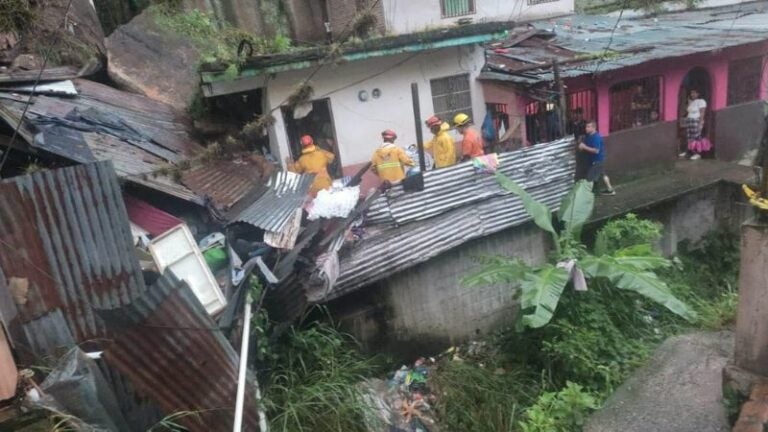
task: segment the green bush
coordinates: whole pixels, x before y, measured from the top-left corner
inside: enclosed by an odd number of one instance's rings
[[[652,245],[656,243],[661,237],[663,226],[659,223],[648,220],[638,218],[635,214],[629,213],[621,218],[612,220],[604,225],[599,231],[595,240],[594,253],[598,255],[611,254],[622,249],[638,245],[648,244]]]
[[[541,394],[534,405],[526,411],[526,420],[519,423],[521,432],[580,432],[589,413],[599,407],[596,398],[581,386],[571,382],[567,382],[565,388],[557,392],[546,392]]]

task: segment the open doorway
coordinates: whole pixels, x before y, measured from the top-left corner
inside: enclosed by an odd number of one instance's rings
[[[297,160],[301,154],[300,136],[311,135],[317,146],[334,154],[336,159],[328,168],[329,173],[334,179],[342,176],[342,166],[338,147],[338,143],[329,99],[325,98],[306,103],[293,108],[283,107],[282,110],[292,159]]]
[[[712,94],[711,77],[707,70],[702,67],[693,67],[683,79],[681,83],[678,95],[678,123],[680,126],[678,129],[678,137],[681,151],[687,149],[687,141],[684,120],[687,114],[688,98],[691,90],[697,90],[701,98],[705,100],[707,104],[707,110],[702,135],[712,139],[711,131],[713,123],[713,117],[711,109],[712,103],[711,98]]]

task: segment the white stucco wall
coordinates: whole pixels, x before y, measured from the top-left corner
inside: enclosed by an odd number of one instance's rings
[[[532,5],[528,5],[528,0],[475,0],[476,13],[459,17],[441,18],[440,0],[413,0],[409,1],[397,0],[382,0],[387,33],[400,34],[419,31],[429,28],[443,27],[453,25],[460,18],[472,18],[473,22],[500,21],[525,21],[568,14],[574,12],[574,0],[560,0]]]
[[[473,113],[480,124],[485,114],[485,107],[482,89],[476,78],[484,64],[484,51],[479,45],[447,48],[433,51],[384,57],[347,63],[336,66],[326,65],[311,80],[314,91],[314,99],[329,98],[334,120],[342,165],[347,166],[367,162],[376,148],[380,143],[380,131],[389,128],[394,129],[398,135],[397,144],[403,146],[417,143],[412,105],[411,82],[418,82],[422,121],[433,113],[430,79],[469,73]],[[270,109],[285,100],[302,80],[310,74],[314,68],[278,74],[268,82],[266,101]],[[282,161],[290,154],[284,120],[280,109],[273,111],[276,121],[270,132],[272,149]],[[381,98],[361,102],[358,98],[359,90],[365,90],[370,94],[375,87],[381,90]],[[425,140],[432,136],[421,121],[421,125]]]

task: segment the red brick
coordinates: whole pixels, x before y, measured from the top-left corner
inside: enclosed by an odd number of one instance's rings
[[[762,382],[764,383],[759,383],[753,386],[750,396],[750,400],[761,402],[768,402],[768,382]]]
[[[751,422],[739,420],[734,426],[731,432],[763,432],[763,424],[756,422]]]
[[[753,420],[762,424],[768,422],[768,404],[763,402],[749,401],[743,405],[741,411],[739,420]]]

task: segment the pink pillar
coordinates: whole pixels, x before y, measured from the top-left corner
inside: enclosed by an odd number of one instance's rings
[[[602,136],[607,136],[610,132],[610,102],[609,85],[603,82],[599,82],[596,86],[597,102],[597,122],[598,130]]]
[[[709,64],[706,68],[710,74],[712,89],[711,101],[708,101],[710,110],[719,110],[725,108],[727,104],[728,74],[728,62],[721,60]]]
[[[760,98],[764,100],[768,100],[768,56],[766,56],[763,61],[762,76],[760,90]]]
[[[662,119],[665,121],[676,121],[678,116],[678,109],[680,85],[688,70],[684,69],[670,69],[663,77],[663,83],[664,89],[663,94]]]

